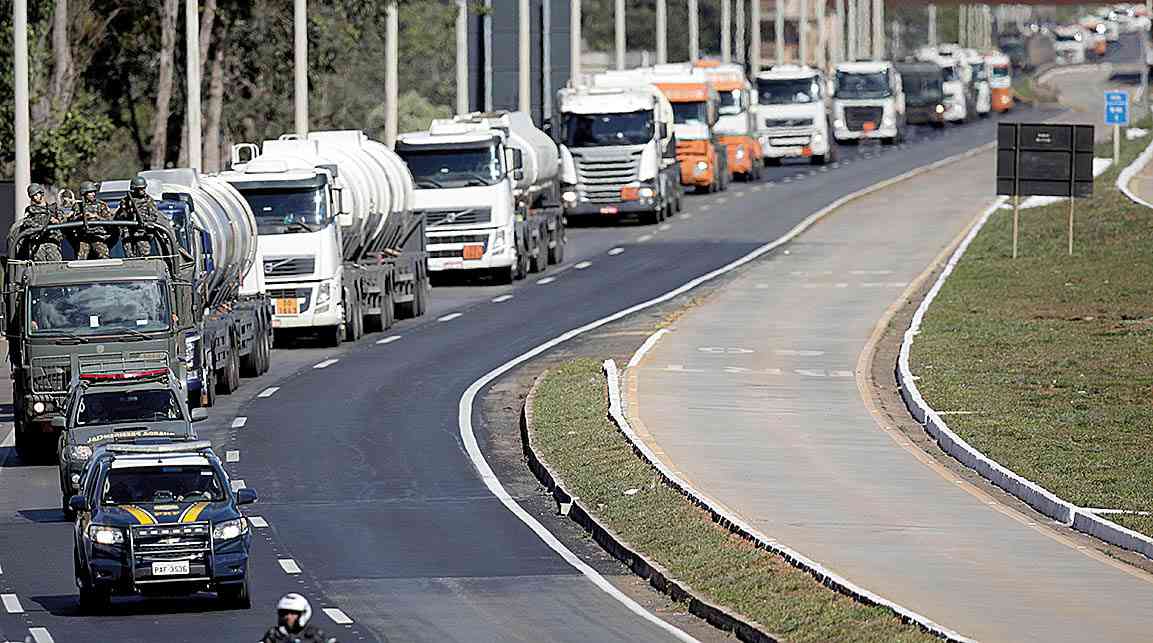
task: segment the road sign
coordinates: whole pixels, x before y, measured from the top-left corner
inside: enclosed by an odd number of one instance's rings
[[[1128,92],[1123,91],[1107,91],[1104,93],[1105,103],[1105,125],[1129,126],[1129,110],[1130,105]]]

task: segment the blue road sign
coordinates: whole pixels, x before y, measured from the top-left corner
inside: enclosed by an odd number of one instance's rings
[[[1105,124],[1110,125],[1129,126],[1129,96],[1127,92],[1121,91],[1106,91],[1104,95],[1105,99]]]

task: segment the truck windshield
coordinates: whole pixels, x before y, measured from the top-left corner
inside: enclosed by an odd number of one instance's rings
[[[152,390],[118,391],[91,391],[83,395],[79,404],[76,419],[76,426],[120,424],[184,419],[175,395],[168,389],[154,389]]]
[[[171,317],[166,284],[157,279],[77,284],[63,286],[34,286],[29,289],[28,306],[30,334],[36,336],[105,335],[121,333],[130,334],[162,331],[170,329]]]
[[[742,113],[747,107],[744,103],[743,92],[738,89],[719,92],[720,99],[719,114],[724,115],[733,115]]]
[[[288,188],[254,188],[244,189],[241,185],[236,185],[254,212],[259,235],[310,232],[315,232],[325,227],[329,222],[326,187]]]
[[[902,75],[903,85],[907,103],[911,105],[924,105],[938,103],[943,99],[942,75],[927,73],[909,73]]]
[[[874,99],[887,98],[892,95],[887,73],[883,72],[863,73],[837,72],[836,81],[836,98],[847,99]]]
[[[208,501],[221,501],[225,499],[224,489],[221,479],[210,465],[192,465],[142,467],[138,468],[111,469],[104,482],[102,492],[102,505],[170,503]]]
[[[973,63],[969,65],[975,79],[985,79],[985,67],[983,63]]]
[[[672,103],[675,124],[695,124],[708,125],[708,112],[707,103],[702,102],[692,102]]]
[[[644,111],[600,114],[580,114],[570,113],[565,115],[564,126],[564,144],[569,147],[586,147],[636,145],[644,144],[653,138],[654,130],[654,120],[652,111]]]
[[[956,70],[953,66],[946,66],[942,68],[943,82],[952,82],[958,80],[958,76]]]
[[[819,94],[816,78],[800,78],[798,79],[757,79],[757,85],[760,104],[765,105],[801,104],[814,102]]]
[[[417,189],[454,188],[476,186],[492,186],[502,179],[503,173],[498,147],[494,145],[485,145],[481,147],[464,147],[424,149],[417,149],[415,145],[399,152],[412,173]]]
[[[1011,75],[1008,66],[995,66],[991,68],[991,74],[992,78],[1000,79],[1007,78]]]

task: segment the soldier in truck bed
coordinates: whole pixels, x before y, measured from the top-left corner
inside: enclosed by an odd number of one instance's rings
[[[129,220],[147,224],[160,224],[171,229],[171,223],[168,218],[161,214],[154,201],[146,192],[147,183],[144,177],[138,175],[131,180],[129,192],[121,202],[116,218],[120,220]],[[125,255],[129,257],[145,257],[150,255],[153,235],[150,231],[142,229],[135,229],[124,232],[123,243]]]
[[[109,257],[109,241],[112,235],[110,231],[97,223],[101,221],[110,221],[113,217],[112,212],[104,202],[97,199],[98,185],[90,181],[86,181],[81,184],[81,202],[75,210],[71,220],[85,223],[84,227],[77,231],[77,259],[83,260],[90,259],[104,259]]]
[[[50,204],[46,202],[46,191],[42,185],[34,183],[28,186],[27,193],[32,203],[25,208],[24,217],[13,226],[18,230],[23,231],[30,229],[42,228],[48,225],[63,223],[63,217],[57,204]],[[61,244],[64,236],[59,231],[41,232],[33,241],[24,258],[36,261],[62,261]]]

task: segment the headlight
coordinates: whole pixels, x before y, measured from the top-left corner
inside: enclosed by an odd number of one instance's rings
[[[92,448],[86,445],[69,445],[67,453],[68,460],[79,461],[85,461],[92,457]]]
[[[327,303],[331,297],[331,283],[326,281],[320,284],[317,291],[317,295],[316,304],[319,305]]]
[[[88,537],[95,542],[102,545],[111,545],[122,544],[124,541],[124,533],[120,528],[94,524],[89,526],[88,531]]]
[[[834,120],[834,127],[840,129],[846,128],[845,127],[845,123],[843,119],[838,118]]]
[[[506,241],[507,234],[506,229],[502,228],[497,230],[494,237],[493,248],[492,247],[493,252],[499,252],[504,248]]]
[[[214,524],[212,532],[212,536],[213,540],[231,540],[248,533],[248,524],[246,519],[242,517],[241,518],[224,521]]]
[[[646,199],[652,199],[655,195],[655,190],[650,187],[640,187],[637,193],[639,198]]]
[[[738,160],[743,160],[746,154],[744,146],[738,146],[734,157]]]
[[[891,127],[895,125],[895,120],[893,116],[889,115],[885,115],[882,119],[882,125],[886,127]]]
[[[823,133],[819,131],[815,131],[811,138],[813,143],[818,143],[822,142],[824,137]]]
[[[704,172],[708,170],[709,166],[708,162],[704,161],[698,161],[695,165],[695,171],[698,173]]]
[[[569,190],[562,193],[562,199],[567,203],[574,203],[578,200],[578,196],[577,192]]]
[[[935,110],[937,114],[942,114],[945,112],[945,108],[943,104],[940,104],[936,105]]]
[[[42,402],[38,401],[33,404],[33,411],[38,414],[43,413],[46,409],[46,405]]]

